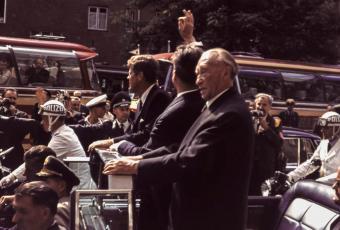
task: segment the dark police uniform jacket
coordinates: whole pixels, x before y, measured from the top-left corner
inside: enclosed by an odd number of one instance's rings
[[[122,136],[114,138],[114,142],[116,143],[122,140],[126,140],[138,146],[141,146],[147,142],[150,136],[151,130],[156,119],[164,110],[169,104],[171,100],[168,94],[156,85],[154,85],[151,89],[141,109],[136,112],[134,120],[132,124],[132,129],[131,133],[126,134]]]
[[[124,155],[139,155],[148,151],[164,146],[172,146],[177,145],[177,148],[188,130],[199,115],[204,105],[204,102],[200,95],[199,89],[194,91],[188,92],[175,98],[158,118],[157,118],[151,131],[149,140],[142,147],[138,147],[133,144],[129,142],[122,143],[118,148],[118,152]]]
[[[76,124],[78,125],[69,125],[75,132],[79,139],[84,149],[87,150],[89,145],[93,142],[99,140],[117,137],[123,135],[124,135],[124,133],[119,127],[114,125],[112,121],[106,121],[100,124],[86,125]]]
[[[23,141],[25,136],[30,133],[33,140],[34,145],[42,144],[47,145],[51,136],[45,132],[39,122],[33,119],[9,117],[0,116],[0,136],[1,140],[0,143],[0,147],[4,150],[13,146],[14,146],[14,150],[8,154],[2,162],[4,166],[11,168],[13,170],[23,163],[23,156],[24,150],[22,146]]]
[[[171,206],[171,229],[179,230],[190,229],[201,230],[212,229],[216,230],[223,229],[243,230],[245,228],[247,204],[247,194],[253,147],[253,132],[251,118],[247,105],[235,90],[231,88],[215,100],[208,108],[204,110],[191,127],[184,138],[177,152],[159,157],[141,160],[138,166],[137,181],[139,186],[173,182],[173,188]]]

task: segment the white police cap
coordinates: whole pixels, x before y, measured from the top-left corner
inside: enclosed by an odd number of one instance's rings
[[[106,94],[99,96],[92,99],[88,102],[87,101],[86,107],[90,108],[93,107],[104,105],[106,104],[107,96]]]

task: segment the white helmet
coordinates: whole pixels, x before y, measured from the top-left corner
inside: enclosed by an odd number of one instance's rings
[[[65,117],[66,115],[66,109],[64,105],[64,104],[59,101],[55,100],[49,100],[42,105],[40,109],[40,114],[48,117],[49,123],[49,125],[48,130],[51,131],[51,128],[54,123],[60,118],[58,117]]]
[[[333,111],[330,111],[325,113],[319,118],[319,122],[318,122],[321,127],[338,126],[340,126],[340,115],[337,113]]]
[[[41,115],[54,116],[66,116],[66,109],[64,105],[59,101],[55,100],[49,100],[42,105],[40,109],[40,113]]]

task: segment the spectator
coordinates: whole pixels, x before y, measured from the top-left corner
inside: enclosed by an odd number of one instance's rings
[[[33,109],[32,115],[32,119],[34,119],[38,121],[41,121],[42,119],[40,113],[39,115],[40,107],[40,106],[44,104],[46,102],[51,99],[52,96],[50,92],[46,89],[39,87],[38,87],[35,94],[37,98],[38,102],[34,104]]]
[[[110,112],[111,108],[111,102],[108,100],[107,99],[105,106],[105,111],[106,109],[105,114],[103,117],[103,119],[104,121],[111,120],[111,121],[114,120],[114,115]]]
[[[7,85],[5,86],[12,85],[16,85],[17,83],[16,76],[10,64],[10,57],[7,55],[1,54],[0,57],[0,85]]]
[[[76,97],[78,97],[79,98],[81,103],[80,106],[80,113],[84,114],[83,115],[83,116],[87,116],[89,113],[89,111],[87,107],[81,102],[82,96],[82,95],[81,91],[77,90],[73,92],[73,96]]]
[[[44,165],[40,172],[37,173],[37,175],[40,179],[45,181],[53,190],[57,192],[59,199],[57,213],[55,217],[56,222],[61,226],[67,229],[70,229],[71,221],[70,204],[69,206],[70,198],[70,194],[73,187],[79,185],[79,180],[77,176],[72,172],[72,170],[61,161],[55,157],[50,156],[45,159]]]
[[[6,204],[12,204],[14,197],[14,191],[20,184],[38,180],[36,173],[40,171],[43,167],[44,161],[47,156],[56,156],[55,152],[51,149],[46,146],[38,145],[39,146],[34,146],[24,153],[24,163],[25,161],[24,167],[25,171],[23,175],[25,177],[16,178],[15,173],[11,173],[9,177],[5,177],[0,183],[0,187],[2,188],[2,192],[6,191],[5,196],[0,197],[0,211],[1,211],[0,215],[5,217],[1,220],[2,226],[13,226],[11,220],[13,215],[12,211],[10,207],[6,208]],[[12,183],[17,179],[17,183]],[[1,207],[5,207],[5,208],[1,209]]]
[[[286,100],[287,109],[279,113],[279,117],[281,118],[283,127],[284,126],[293,127],[297,128],[299,123],[299,116],[297,112],[295,110],[294,112],[295,100],[290,98]]]
[[[71,98],[71,103],[72,107],[71,107],[73,111],[81,112],[80,111],[81,102],[80,98],[73,96]]]
[[[258,111],[262,111],[262,116],[253,116],[253,120],[255,131],[255,137],[254,160],[253,169],[252,169],[249,194],[252,195],[261,195],[261,184],[267,179],[273,176],[279,165],[278,158],[282,146],[283,140],[283,136],[281,130],[281,125],[279,121],[274,119],[270,114],[271,107],[273,100],[272,96],[264,93],[258,93],[255,98],[255,106]]]
[[[58,197],[56,192],[45,183],[39,181],[35,181],[24,184],[18,188],[16,192],[14,197],[13,206],[15,210],[15,214],[12,220],[16,225],[15,229],[23,229],[56,230],[63,229],[58,226],[58,224],[54,222],[54,217],[57,211]]]
[[[3,99],[1,105],[2,103],[1,110],[1,115],[8,116],[12,116],[20,118],[27,118],[29,117],[27,113],[18,109],[16,106],[16,102],[18,97],[17,90],[14,88],[12,88],[8,87],[10,88],[5,88],[3,94],[2,92],[2,97]],[[3,112],[6,111],[8,112]]]
[[[37,58],[34,62],[34,63],[30,68],[26,70],[25,74],[28,78],[28,80],[27,84],[36,83],[47,83],[49,79],[49,72],[45,69],[44,68],[44,60],[41,58]]]

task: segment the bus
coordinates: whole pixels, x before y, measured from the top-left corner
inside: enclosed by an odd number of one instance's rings
[[[35,93],[37,87],[45,88],[51,92],[54,97],[60,89],[66,89],[71,93],[76,90],[81,90],[84,102],[100,94],[100,89],[98,79],[93,60],[98,54],[88,47],[79,44],[66,42],[29,39],[22,38],[0,37],[0,90],[2,93],[5,87],[12,87],[16,89],[19,96],[17,102],[18,107],[26,112],[31,113],[33,105],[36,102]],[[38,61],[45,71],[44,77],[38,81],[33,81],[30,78],[30,69],[34,68]]]
[[[274,99],[272,111],[272,115],[278,115],[280,111],[286,109],[285,99],[291,98],[296,101],[295,110],[300,116],[299,128],[309,130],[313,129],[317,119],[326,111],[328,105],[335,105],[340,103],[340,66],[325,65],[305,63],[260,58],[256,57],[243,57],[235,55],[235,59],[239,65],[238,85],[243,96],[246,100],[253,100],[256,93],[267,93],[273,96]]]
[[[272,95],[274,99],[271,115],[278,115],[282,110],[286,109],[286,99],[291,98],[295,100],[295,110],[300,116],[299,128],[307,130],[312,130],[318,118],[327,111],[327,105],[333,105],[340,104],[340,66],[315,64],[271,59],[266,59],[258,56],[234,55],[234,57],[239,66],[239,73],[236,79],[236,86],[246,101],[252,101],[257,93],[266,93]],[[164,71],[165,90],[171,91],[171,80],[167,80],[171,75],[171,71]],[[172,53],[163,53],[154,55],[155,59],[166,61],[171,59]]]

